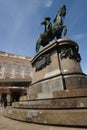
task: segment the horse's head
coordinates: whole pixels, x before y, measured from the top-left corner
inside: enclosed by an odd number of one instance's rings
[[[58,11],[55,18],[53,22],[56,23],[57,22],[62,23],[62,17],[65,17],[66,13],[66,6],[64,4]],[[60,20],[60,21],[59,22],[59,20]]]
[[[66,14],[66,6],[64,5],[60,8],[59,13],[63,18]]]

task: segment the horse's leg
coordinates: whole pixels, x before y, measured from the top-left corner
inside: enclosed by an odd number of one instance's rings
[[[37,41],[36,47],[36,51],[38,54],[40,46],[40,42]]]
[[[63,25],[63,31],[64,37],[67,33],[67,29],[66,25]]]
[[[40,48],[41,42],[41,35],[42,35],[41,33],[37,41],[36,46],[36,52],[38,53]]]

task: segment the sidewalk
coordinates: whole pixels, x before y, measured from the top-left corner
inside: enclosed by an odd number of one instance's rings
[[[0,130],[87,130],[87,128],[83,129],[84,128],[74,128],[64,127],[52,126],[48,126],[36,124],[29,123],[23,122],[18,121],[7,118],[3,116],[4,108],[0,107]]]

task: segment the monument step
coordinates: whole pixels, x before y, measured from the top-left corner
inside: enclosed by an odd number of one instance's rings
[[[44,99],[51,98],[62,98],[66,97],[64,98],[73,97],[82,97],[87,96],[87,88],[82,88],[84,89],[76,89],[64,90],[60,90],[47,93],[40,92],[36,93],[32,93],[34,94],[30,93],[26,96],[23,96],[23,99],[21,96],[20,101],[27,100],[32,100],[39,99],[43,99],[44,96]],[[36,91],[32,88],[33,90],[31,91]],[[48,96],[49,93],[49,98]]]
[[[22,121],[30,122],[35,123],[45,124],[54,125],[72,126],[74,126],[87,127],[87,109],[76,109],[60,110],[42,110],[38,109],[40,110],[36,109],[17,109],[13,108],[9,107],[11,108],[5,109],[5,116],[7,116],[7,117]]]
[[[40,100],[28,101],[24,101],[14,102],[12,105],[12,107],[19,108],[41,108],[45,109],[46,108],[50,109],[54,109],[57,108],[55,109],[59,108],[58,109],[62,108],[60,109],[64,108],[62,109],[69,108],[87,108],[87,97],[70,97],[72,98],[67,98],[53,99],[48,99]]]

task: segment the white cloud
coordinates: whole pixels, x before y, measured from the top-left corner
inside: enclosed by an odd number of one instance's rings
[[[52,5],[53,1],[51,0],[47,0],[49,1],[46,1],[45,5],[46,7],[50,7]]]

